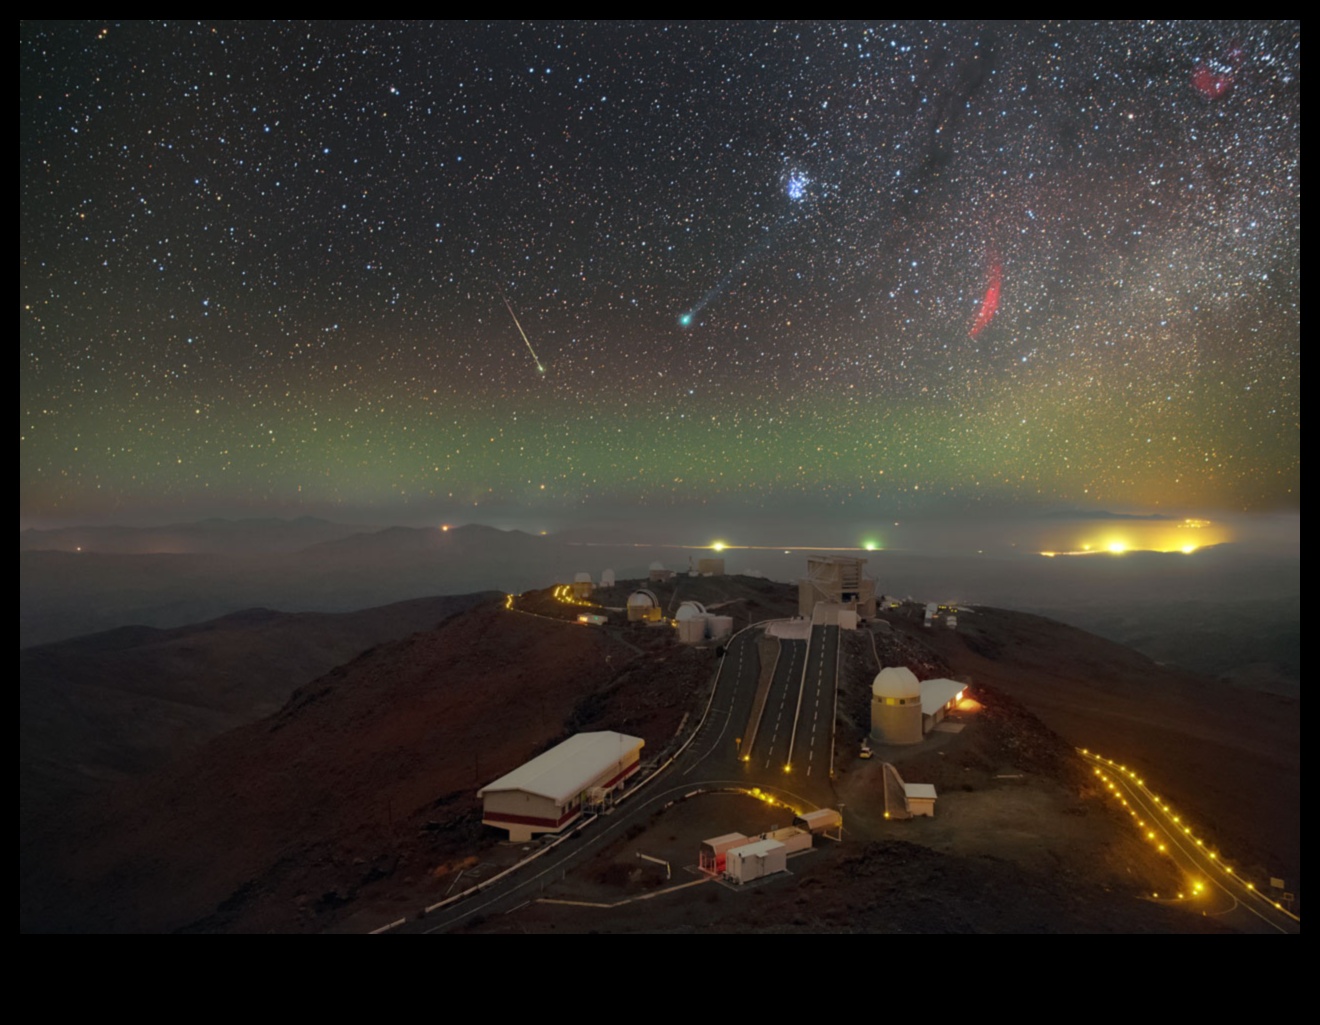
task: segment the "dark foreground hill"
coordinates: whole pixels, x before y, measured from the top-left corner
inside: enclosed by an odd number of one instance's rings
[[[22,841],[21,924],[39,930],[166,931],[196,926],[250,929],[323,927],[329,919],[313,914],[335,909],[375,876],[434,869],[415,851],[416,863],[401,868],[400,838],[411,841],[428,822],[457,831],[446,840],[476,839],[472,796],[479,782],[503,773],[557,739],[606,690],[638,653],[607,634],[563,622],[507,612],[498,600],[405,639],[379,646],[298,690],[276,715],[228,732],[144,780],[123,783],[99,800],[86,802],[55,829]],[[671,734],[683,711],[658,681],[638,682],[633,700],[642,711],[673,703],[665,727]],[[674,665],[699,657],[690,651],[670,654]]]
[[[370,647],[426,629],[491,597],[488,593],[413,600],[349,613],[285,613],[264,609],[250,609],[196,625],[164,630],[144,626],[123,628],[20,651],[20,830],[33,818],[62,814],[71,799],[99,792],[110,781],[141,775],[165,765],[222,733],[280,710],[296,687],[309,682]]]
[[[1292,886],[1300,877],[1300,698],[1253,690],[1157,663],[1143,655],[1079,629],[1029,614],[987,608],[960,615],[957,631],[938,629],[924,633],[926,643],[960,672],[1012,695],[1035,713],[1046,726],[1076,746],[1090,748],[1155,778],[1175,805],[1196,810],[1196,821],[1254,866],[1258,876],[1284,877]]]
[[[20,928],[26,931],[319,931],[369,928],[442,898],[466,873],[518,856],[481,824],[475,789],[565,736],[583,729],[620,729],[647,739],[644,757],[654,760],[673,745],[689,713],[698,715],[716,663],[712,652],[677,646],[670,630],[582,628],[567,621],[577,611],[542,595],[522,603],[540,616],[487,603],[404,639],[383,644],[302,687],[273,715],[226,733],[143,779],[123,782],[53,826],[20,837]],[[774,897],[756,905],[691,896],[674,905],[685,915],[676,929],[880,931],[924,920],[928,928],[967,931],[1182,931],[1201,923],[1132,899],[1147,869],[1127,826],[1088,810],[1068,748],[1090,736],[1094,747],[1128,748],[1148,772],[1234,838],[1253,820],[1262,763],[1270,750],[1286,796],[1297,792],[1299,769],[1285,711],[1226,735],[1234,692],[1164,670],[1135,652],[1036,617],[985,609],[964,617],[977,624],[965,636],[895,619],[892,636],[927,663],[1017,692],[1023,707],[1006,731],[964,731],[977,750],[977,788],[999,786],[997,775],[1024,777],[1037,798],[1032,826],[1047,842],[968,853],[957,838],[912,860],[903,844],[874,848],[845,844]],[[792,588],[725,577],[720,593],[769,613],[793,608]],[[555,912],[547,906],[536,912],[541,929],[625,928],[623,920]],[[860,654],[855,681],[844,681],[840,734],[856,731],[868,668]],[[1256,821],[1261,861],[1289,858],[1287,831],[1273,831]],[[936,895],[890,885],[905,870],[914,878],[959,880]],[[676,816],[654,824],[657,843],[689,844]],[[837,913],[810,913],[798,905],[812,887],[828,894]],[[851,794],[876,764],[848,758],[841,765]],[[1252,768],[1207,776],[1201,745],[1209,741],[1213,758]],[[1048,842],[1052,830],[1075,833],[1078,822],[1086,826],[1086,845]],[[1034,901],[1049,909],[1031,920],[1007,911]],[[862,830],[867,811],[851,796],[849,817]],[[1156,731],[1149,749],[1129,724]],[[1033,700],[1064,740],[1035,719]],[[935,918],[918,914],[932,900],[943,910]],[[870,911],[849,917],[851,896]],[[929,772],[950,771],[935,752]],[[931,775],[945,791],[955,778]],[[978,788],[959,797],[970,808]]]

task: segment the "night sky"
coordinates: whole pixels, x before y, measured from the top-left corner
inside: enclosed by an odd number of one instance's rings
[[[1297,509],[1300,453],[1300,27],[1298,23],[958,24],[233,24],[167,23],[20,24],[20,525],[184,517],[221,511],[364,516],[395,523],[514,510],[563,517],[613,509],[845,509],[858,515],[1063,508],[1195,513]]]

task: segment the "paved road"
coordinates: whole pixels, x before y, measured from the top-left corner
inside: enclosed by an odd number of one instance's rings
[[[744,740],[743,733],[748,722],[759,677],[757,642],[761,635],[761,629],[743,630],[732,639],[726,652],[710,707],[690,746],[676,765],[677,775],[683,779],[691,779],[742,774],[740,757]]]
[[[828,770],[833,729],[835,668],[840,638],[836,627],[816,627],[810,641],[782,641],[779,662],[766,704],[762,725],[752,752],[740,751],[739,737],[750,715],[759,675],[756,645],[761,631],[748,629],[731,640],[707,711],[688,747],[668,768],[652,777],[607,814],[586,822],[550,847],[539,857],[483,891],[397,927],[397,932],[441,932],[460,926],[474,916],[505,913],[532,899],[636,823],[645,821],[654,812],[696,790],[755,785],[804,810],[833,802]],[[1226,867],[1176,819],[1173,812],[1135,774],[1087,751],[1082,754],[1104,774],[1145,830],[1153,833],[1188,876],[1188,899],[1237,930],[1267,932],[1300,932],[1300,922]],[[782,767],[794,718],[794,772],[785,775]],[[799,771],[804,751],[811,772]]]
[[[749,769],[757,779],[766,778],[779,782],[775,777],[782,773],[787,763],[807,644],[799,640],[781,640],[778,659],[755,736],[754,748],[747,752]]]
[[[792,774],[795,778],[795,784],[811,793],[827,794],[828,781],[831,777],[835,711],[835,690],[839,644],[839,627],[816,625],[812,629],[804,672],[801,678],[791,758]]]
[[[526,865],[492,887],[432,913],[425,918],[407,921],[392,931],[400,933],[430,933],[443,932],[462,925],[474,916],[506,913],[539,896],[545,888],[559,881],[582,862],[619,837],[635,822],[645,822],[651,814],[697,789],[744,786],[740,779],[710,779],[697,787],[692,784],[673,785],[673,775],[668,776],[627,804],[615,808],[613,813],[586,821],[580,835],[571,832],[556,846],[536,861]],[[803,796],[777,787],[763,787],[767,791],[796,806],[810,806]]]
[[[1300,921],[1250,882],[1239,875],[1226,860],[1195,834],[1191,826],[1134,772],[1092,752],[1081,750],[1080,755],[1098,770],[1098,774],[1117,800],[1122,800],[1147,839],[1172,858],[1185,875],[1184,896],[1162,895],[1160,900],[1187,904],[1239,931],[1273,933],[1300,933]]]
[[[540,891],[617,837],[634,822],[644,821],[652,812],[694,790],[724,787],[757,786],[799,808],[814,808],[817,804],[802,794],[786,789],[783,772],[759,772],[740,756],[740,735],[749,717],[759,677],[756,645],[762,631],[748,628],[732,638],[721,665],[710,704],[689,745],[669,767],[639,786],[608,814],[583,823],[542,856],[479,893],[435,911],[423,919],[406,921],[393,932],[441,932],[458,926],[477,914],[504,913],[539,895]],[[797,640],[796,673],[783,670],[795,703],[806,644]],[[786,752],[789,735],[785,732],[780,743]],[[786,729],[791,727],[791,705]]]

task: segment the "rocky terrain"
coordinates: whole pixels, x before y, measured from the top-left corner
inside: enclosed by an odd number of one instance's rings
[[[25,931],[364,931],[418,908],[520,856],[480,822],[477,788],[577,730],[618,729],[646,738],[645,760],[653,763],[676,744],[701,708],[716,667],[717,652],[678,646],[671,630],[622,623],[595,629],[574,624],[578,609],[541,590],[509,602],[493,599],[402,639],[382,643],[298,688],[278,711],[215,737],[140,777],[121,780],[20,836],[20,927]],[[1141,654],[1040,617],[982,608],[964,615],[959,631],[923,630],[919,621],[894,613],[887,630],[848,638],[840,699],[839,798],[848,804],[853,841],[811,856],[782,887],[763,889],[750,905],[704,886],[648,903],[661,912],[588,914],[539,904],[514,921],[469,922],[470,930],[803,931],[1186,931],[1210,926],[1183,913],[1139,898],[1165,871],[1124,822],[1107,812],[1070,749],[1085,742],[1140,763],[1226,844],[1242,843],[1263,870],[1299,862],[1298,704],[1277,696],[1248,729],[1241,720],[1243,691],[1159,666]],[[866,694],[877,656],[975,680],[982,709],[973,725],[901,765],[907,778],[937,783],[950,815],[889,831],[867,803],[877,762],[858,762],[852,742],[864,734]],[[667,604],[690,596],[755,619],[792,612],[796,589],[749,577],[684,580],[661,597]],[[709,796],[658,817],[639,840],[695,862],[695,842],[748,812]],[[630,849],[604,853],[561,886],[626,895],[647,884]],[[1257,790],[1268,777],[1278,792],[1277,806],[1260,807]],[[597,598],[621,606],[627,584]]]

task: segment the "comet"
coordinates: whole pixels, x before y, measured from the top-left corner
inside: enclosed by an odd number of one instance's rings
[[[788,204],[775,222],[762,228],[761,237],[748,246],[732,268],[727,271],[700,301],[678,316],[679,328],[687,329],[692,327],[706,307],[719,297],[730,285],[763,256],[777,246],[778,235],[788,226],[811,214],[823,198],[837,191],[837,186],[814,179],[801,170],[789,170],[781,181]]]
[[[545,374],[545,368],[538,357],[519,321],[507,296],[502,296],[505,304],[526,346],[536,365],[537,369],[541,374]]]

